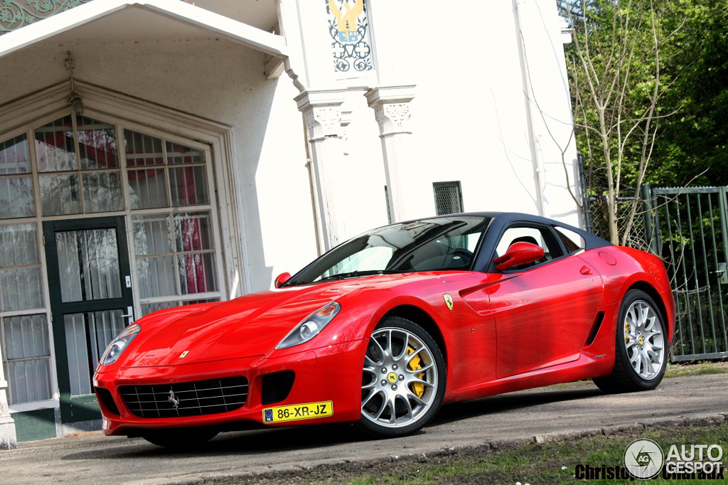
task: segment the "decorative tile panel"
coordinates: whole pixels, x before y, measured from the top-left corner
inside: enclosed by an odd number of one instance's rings
[[[23,27],[38,21],[88,2],[92,0],[0,0],[0,35]]]
[[[334,63],[335,72],[357,74],[373,70],[373,61],[366,2],[365,0],[325,0],[328,17],[328,26],[332,41],[331,46]]]

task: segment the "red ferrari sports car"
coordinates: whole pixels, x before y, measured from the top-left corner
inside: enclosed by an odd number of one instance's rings
[[[545,218],[513,213],[473,213],[430,218],[381,227],[358,236],[327,252],[292,277],[285,273],[276,279],[275,290],[244,296],[231,301],[193,305],[156,312],[127,327],[108,347],[96,371],[94,383],[107,435],[141,436],[158,445],[179,446],[205,441],[221,431],[251,426],[305,425],[338,422],[358,422],[366,431],[385,437],[409,434],[425,426],[445,403],[590,377],[606,393],[655,389],[664,375],[674,324],[674,300],[662,260],[638,250],[618,247],[584,231]]]

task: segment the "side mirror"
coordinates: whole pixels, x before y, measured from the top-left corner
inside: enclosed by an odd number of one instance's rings
[[[535,244],[524,242],[518,242],[511,245],[508,249],[505,254],[493,260],[496,265],[496,269],[500,271],[506,270],[512,267],[535,262],[544,257],[544,252],[543,248]]]
[[[284,272],[276,277],[275,282],[274,281],[275,288],[279,288],[283,286],[291,277],[290,273],[286,272]]]

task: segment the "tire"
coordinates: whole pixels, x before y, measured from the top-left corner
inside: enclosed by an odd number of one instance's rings
[[[615,393],[651,390],[657,387],[664,376],[667,359],[667,347],[665,325],[661,314],[653,299],[642,290],[629,290],[625,296],[620,308],[618,324],[616,330],[615,362],[612,374],[594,379],[595,384],[604,392]]]
[[[400,317],[386,317],[378,325],[371,336],[365,357],[362,380],[362,400],[360,426],[368,433],[378,437],[399,437],[416,432],[428,423],[437,413],[443,401],[446,385],[446,370],[444,358],[436,342],[423,328],[411,321]]]
[[[204,444],[213,438],[218,434],[218,430],[207,428],[179,428],[175,429],[166,429],[149,431],[142,435],[144,439],[153,444],[162,447],[177,449],[194,449]]]

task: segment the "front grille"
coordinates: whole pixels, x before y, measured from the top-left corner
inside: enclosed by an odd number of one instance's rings
[[[195,416],[223,413],[238,409],[245,404],[248,392],[248,380],[244,377],[237,376],[225,378],[191,382],[159,385],[131,386],[123,386],[118,389],[128,408],[134,415],[146,418],[161,418]]]

